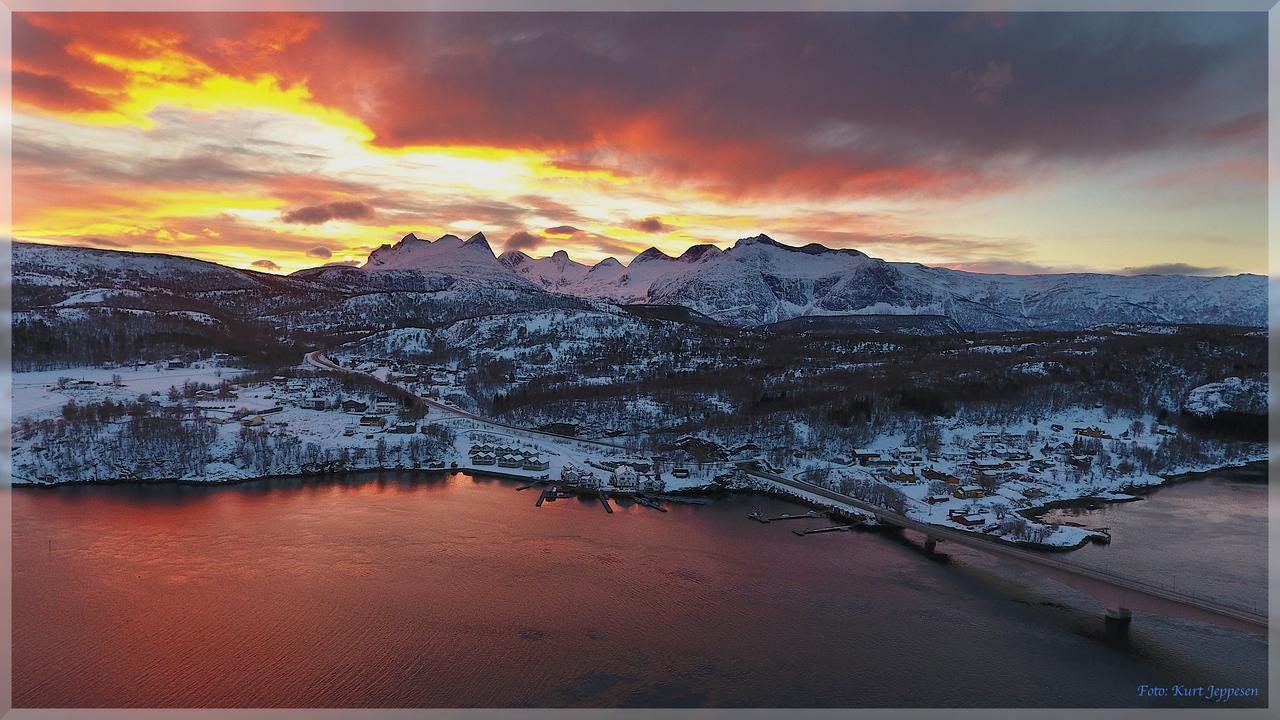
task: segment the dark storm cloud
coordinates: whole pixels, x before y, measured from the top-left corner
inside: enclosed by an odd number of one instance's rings
[[[579,230],[580,229],[570,225],[560,225],[558,226],[550,227],[545,229],[544,233],[548,235],[567,236],[571,236],[581,231]]]
[[[19,70],[12,72],[12,86],[13,92],[40,106],[57,110],[75,109],[84,110],[107,110],[112,106],[108,99],[86,90],[59,76],[42,74]]]
[[[1125,268],[1122,274],[1133,275],[1151,274],[1160,275],[1194,275],[1207,276],[1222,275],[1230,273],[1229,268],[1218,266],[1199,266],[1183,263],[1164,263],[1151,265]]]
[[[284,214],[281,219],[285,222],[300,224],[320,224],[337,219],[365,219],[373,216],[373,208],[366,203],[357,201],[340,201],[302,207]]]
[[[543,242],[543,238],[523,230],[514,232],[504,243],[504,249],[508,251],[524,251],[534,249],[540,246]]]
[[[661,218],[654,216],[629,221],[626,226],[632,229],[648,233],[654,233],[669,232],[675,228],[662,222]]]
[[[251,263],[252,267],[268,270],[279,270],[281,267],[271,260],[261,259],[262,260],[257,260]]]
[[[309,256],[319,258],[328,258],[332,257],[332,251],[328,248],[321,246],[308,249],[305,253]]]
[[[681,14],[677,23],[664,14],[459,14],[440,17],[365,15],[328,18],[313,40],[343,48],[351,60],[312,80],[317,98],[362,115],[381,145],[450,144],[543,148],[577,155],[611,147],[614,167],[708,181],[722,189],[748,191],[786,184],[792,188],[877,194],[966,193],[1011,182],[1000,170],[1000,161],[1090,160],[1159,149],[1193,147],[1212,128],[1261,110],[1265,99],[1265,17],[1260,14],[1012,14],[996,17],[938,14]],[[404,106],[466,107],[466,112],[410,113]],[[418,63],[390,62],[406,46],[422,53]]]

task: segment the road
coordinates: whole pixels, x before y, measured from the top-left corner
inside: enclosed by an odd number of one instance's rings
[[[488,426],[531,436],[538,436],[572,441],[617,451],[631,452],[628,447],[618,444],[516,426],[503,423],[463,410],[417,394],[401,387],[428,406],[436,408],[446,414],[476,422]],[[304,364],[321,370],[363,375],[385,383],[373,375],[339,365],[326,357],[322,351],[314,351],[304,355]]]

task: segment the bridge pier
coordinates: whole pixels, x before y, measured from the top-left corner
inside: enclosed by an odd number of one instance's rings
[[[1131,609],[1124,607],[1117,606],[1115,607],[1107,607],[1104,617],[1104,621],[1108,627],[1113,627],[1119,629],[1124,629],[1128,627],[1131,621]]]
[[[936,537],[927,536],[923,546],[927,555],[934,555],[936,551],[936,546],[939,541]]]

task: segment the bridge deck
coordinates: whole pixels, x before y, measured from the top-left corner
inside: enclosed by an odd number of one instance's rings
[[[993,538],[919,521],[811,483],[753,469],[743,468],[749,474],[858,508],[874,515],[888,523],[910,529],[928,536],[1013,560],[1020,564],[1038,567],[1076,587],[1089,586],[1108,587],[1122,594],[1137,607],[1167,604],[1179,605],[1191,610],[1216,616],[1234,627],[1265,633],[1268,627],[1267,615],[1173,589],[1060,560],[1041,553],[1014,546]],[[1141,603],[1144,599],[1157,602]],[[1088,581],[1080,584],[1071,580]]]

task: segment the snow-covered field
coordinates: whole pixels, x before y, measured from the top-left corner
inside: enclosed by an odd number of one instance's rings
[[[164,393],[171,387],[191,382],[215,385],[224,380],[231,380],[247,371],[206,361],[194,363],[190,367],[169,368],[156,364],[115,368],[87,367],[31,372],[12,373],[13,390],[12,409],[15,420],[25,417],[36,418],[55,415],[68,400],[79,403],[96,402],[108,399],[115,401],[134,400],[141,394]],[[119,375],[120,386],[113,385],[113,378]],[[59,379],[71,380],[59,388]],[[81,384],[76,381],[89,381],[94,384]]]

